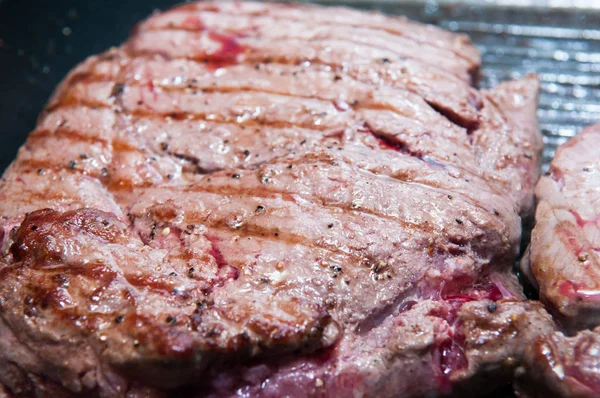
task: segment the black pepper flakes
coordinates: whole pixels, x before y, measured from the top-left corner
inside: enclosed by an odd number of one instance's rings
[[[204,305],[202,302],[196,302],[196,308],[198,309],[202,309]]]
[[[268,284],[270,282],[268,278],[262,277],[260,279],[261,283]]]
[[[247,157],[251,155],[249,154],[251,154],[249,150],[245,149],[247,150],[244,150],[244,155]]]
[[[586,167],[584,167],[583,170],[585,172],[589,172],[590,170],[590,168]]]
[[[171,316],[168,316],[166,319],[166,321],[167,323],[172,325],[173,324],[176,322],[176,318]]]
[[[452,200],[453,198],[453,196],[451,195],[446,196],[448,197],[448,199]]]
[[[288,169],[292,169],[293,167],[293,165],[291,164],[287,166]]]
[[[256,213],[260,214],[261,213],[265,210],[265,207],[261,205],[259,205],[258,207],[257,205],[256,212]]]
[[[463,223],[463,221],[459,219],[457,219],[455,220],[457,224],[462,225]]]
[[[71,169],[75,169],[76,165],[77,167],[77,162],[74,160],[73,160],[69,162],[68,167]]]
[[[329,223],[328,226],[328,228],[331,228],[335,225],[333,223]]]
[[[304,140],[300,142],[300,145],[305,145],[307,141],[308,140]]]
[[[83,153],[81,155],[80,153],[80,158],[84,160],[89,158],[89,156],[87,154]]]
[[[38,228],[38,226],[36,225],[32,225],[31,229],[32,231],[36,231]]]
[[[125,316],[121,315],[115,318],[115,323],[119,324],[123,322],[125,318]]]
[[[386,58],[384,58],[380,61],[384,64],[389,64],[391,63],[390,59]]]
[[[239,179],[240,177],[240,175],[236,173],[235,173],[230,176],[234,179]]]
[[[102,168],[101,170],[101,174],[102,176],[106,176],[108,173],[108,169],[106,168]]]
[[[493,209],[493,212],[495,216],[499,216],[501,214],[495,209]]]
[[[169,146],[167,142],[162,142],[161,145],[161,149],[166,151],[167,150]]]
[[[169,276],[173,276],[171,277],[176,276],[177,276],[177,273],[173,271],[173,272],[170,273]]]
[[[189,268],[188,272],[188,276],[191,277],[192,277],[194,272],[195,272],[195,270],[192,266],[191,268]]]
[[[115,84],[112,89],[110,95],[110,97],[115,97],[119,96],[124,93],[125,88],[125,84],[121,83],[115,83]]]
[[[37,170],[38,175],[42,175],[44,171],[45,170],[41,168]]]
[[[336,264],[330,266],[330,267],[334,272],[338,273],[342,272],[342,267],[338,265],[334,265]]]
[[[494,313],[495,312],[497,308],[497,304],[496,303],[492,303],[490,304],[489,304],[487,308],[490,313]]]
[[[105,227],[109,225],[109,222],[106,220],[104,220],[101,222],[104,227],[105,225]]]

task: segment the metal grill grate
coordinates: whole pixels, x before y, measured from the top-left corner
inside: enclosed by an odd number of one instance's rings
[[[500,81],[518,78],[529,73],[537,73],[541,81],[541,91],[538,115],[545,140],[544,167],[548,167],[557,147],[586,126],[600,121],[600,12],[591,10],[547,9],[528,7],[503,8],[492,5],[459,5],[432,1],[405,3],[390,0],[368,1],[340,1],[319,1],[325,4],[342,4],[365,9],[375,9],[388,14],[401,14],[413,19],[438,25],[449,30],[468,34],[481,51],[483,63],[481,87],[495,86]]]

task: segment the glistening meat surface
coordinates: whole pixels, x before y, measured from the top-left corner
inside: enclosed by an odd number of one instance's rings
[[[528,255],[524,257],[522,264],[524,270],[539,288],[541,298],[555,314],[567,333],[575,336],[567,337],[559,332],[549,336],[540,336],[527,352],[525,366],[518,372],[522,379],[520,389],[529,396],[594,397],[600,395],[600,365],[598,359],[600,352],[600,299],[599,275],[600,230],[598,222],[600,211],[598,144],[600,140],[600,124],[587,128],[558,149],[548,174],[541,179],[536,189],[539,204],[536,213],[536,222]]]
[[[151,17],[137,26],[127,43],[78,65],[58,88],[23,148],[0,181],[0,383],[9,395],[192,396],[420,396],[480,394],[510,380],[524,350],[538,335],[555,329],[551,319],[539,304],[525,301],[511,268],[521,238],[521,217],[531,213],[542,145],[535,115],[538,85],[534,76],[478,92],[471,83],[479,68],[479,54],[465,37],[402,19],[344,9],[255,3],[191,3]]]

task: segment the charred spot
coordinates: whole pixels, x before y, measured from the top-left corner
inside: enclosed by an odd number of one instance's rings
[[[11,246],[10,250],[17,262],[29,258],[50,263],[62,261],[65,250],[65,242],[82,233],[90,239],[96,239],[111,242],[116,242],[120,240],[124,232],[123,226],[119,226],[117,219],[110,228],[101,227],[101,220],[106,219],[115,219],[114,215],[94,209],[82,209],[60,213],[50,209],[44,209],[29,213],[19,227],[14,230],[14,242]],[[53,239],[47,239],[51,235]]]

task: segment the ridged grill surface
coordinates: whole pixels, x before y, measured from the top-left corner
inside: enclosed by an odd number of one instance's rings
[[[518,78],[529,73],[537,73],[540,77],[542,91],[540,97],[538,114],[545,141],[544,166],[548,167],[557,147],[586,126],[600,121],[600,12],[589,10],[526,8],[502,8],[487,4],[483,6],[442,4],[430,1],[407,3],[382,0],[378,1],[351,1],[320,1],[324,4],[338,4],[367,9],[375,9],[385,13],[404,15],[416,20],[434,24],[453,31],[468,34],[481,51],[483,63],[480,87],[492,86],[503,80]]]

